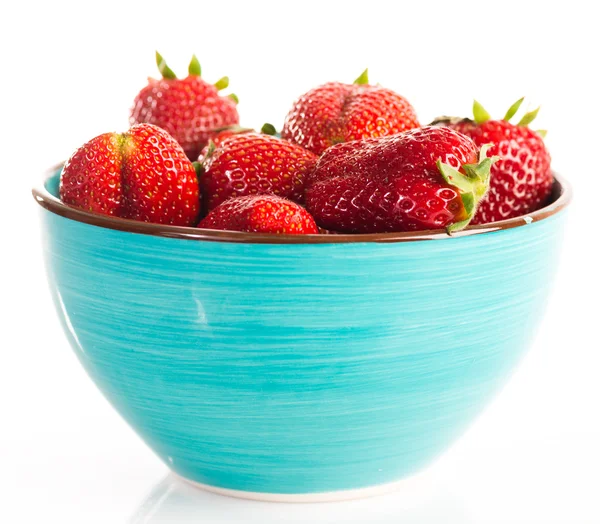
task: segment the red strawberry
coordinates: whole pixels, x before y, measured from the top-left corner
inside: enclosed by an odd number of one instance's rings
[[[228,126],[214,130],[215,134],[211,139],[208,145],[204,147],[197,160],[199,163],[203,163],[208,153],[212,153],[216,147],[220,145],[225,139],[235,135],[246,133],[256,133],[255,129],[243,127],[239,125]],[[276,130],[271,124],[265,123],[262,127],[260,132],[271,136],[276,134]]]
[[[368,85],[367,70],[352,84],[331,82],[310,90],[298,99],[286,117],[281,136],[317,154],[321,154],[329,147],[335,144],[348,141],[396,134],[419,126],[415,111],[407,100],[393,91],[377,85]]]
[[[141,124],[131,127],[125,134],[106,133],[96,137],[79,148],[66,163],[61,174],[60,185],[60,197],[66,204],[103,214],[149,222],[187,226],[196,225],[199,216],[200,202],[198,180],[193,166],[178,143],[164,130],[149,124]]]
[[[319,231],[311,215],[301,206],[291,201],[272,195],[250,195],[234,197],[225,201],[207,215],[197,227],[209,229],[228,230],[259,233],[292,234],[317,234]]]
[[[215,130],[215,135],[209,140],[216,146],[220,145],[224,140],[228,138],[239,134],[255,132],[255,130],[251,128],[247,128],[237,125],[229,126]],[[210,145],[210,141],[203,149],[203,151],[207,149]]]
[[[527,113],[517,125],[513,124],[509,121],[517,111],[523,100],[519,99],[509,110],[503,120],[493,120],[478,102],[474,103],[474,120],[439,118],[433,123],[447,125],[472,138],[477,145],[492,144],[488,151],[488,155],[498,155],[501,159],[494,164],[491,170],[490,190],[480,204],[479,209],[472,222],[474,224],[493,222],[526,214],[539,208],[547,202],[552,188],[553,176],[550,167],[551,158],[543,140],[542,134],[527,127],[537,114],[537,110]]]
[[[321,228],[352,233],[366,233],[447,228],[451,232],[465,227],[472,218],[478,204],[488,188],[489,169],[493,159],[486,158],[477,165],[478,149],[470,138],[446,127],[423,127],[392,136],[376,138],[339,144],[328,149],[321,157],[307,183],[306,206]]]
[[[214,84],[208,83],[201,78],[201,69],[197,59],[193,57],[189,67],[189,75],[183,79],[178,79],[162,58],[160,54],[156,53],[157,63],[163,78],[159,80],[149,79],[149,84],[139,92],[135,99],[130,118],[131,124],[142,123],[150,123],[165,129],[180,143],[190,160],[196,160],[201,150],[215,134],[212,130],[239,123],[239,118],[236,106],[237,98],[219,95],[219,90],[228,86],[228,80],[226,76]]]
[[[305,176],[314,168],[317,158],[314,154],[292,143],[275,137],[257,133],[242,133],[226,137],[213,151],[209,151],[204,155],[203,166],[204,172],[200,180],[203,196],[209,211],[232,196],[255,194],[274,194],[300,203],[303,199]]]

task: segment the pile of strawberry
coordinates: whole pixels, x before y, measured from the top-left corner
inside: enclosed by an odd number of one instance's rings
[[[369,85],[366,71],[352,84],[331,82],[315,88],[298,98],[285,118],[280,138],[272,126],[265,125],[260,132],[240,127],[236,96],[219,93],[228,86],[227,76],[212,85],[202,78],[199,61],[193,56],[187,77],[179,80],[157,52],[157,62],[162,78],[150,81],[135,98],[130,118],[132,126],[126,133],[104,133],[81,146],[65,164],[60,181],[60,198],[68,205],[113,216],[163,224],[249,232],[298,234],[395,232],[445,228],[450,233],[471,224],[492,222],[526,214],[546,204],[553,183],[549,156],[541,133],[528,128],[538,110],[525,114],[518,124],[510,123],[523,101],[514,103],[502,120],[494,120],[478,103],[474,103],[474,119],[439,118],[430,125],[421,127],[411,104],[399,94],[378,85]]]

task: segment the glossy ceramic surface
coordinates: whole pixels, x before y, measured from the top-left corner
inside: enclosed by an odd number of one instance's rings
[[[531,341],[540,320],[555,268],[567,198],[563,194],[546,214],[507,228],[451,238],[435,233],[442,240],[338,243],[257,243],[148,234],[95,225],[46,209],[42,211],[46,262],[51,291],[68,338],[83,366],[109,401],[167,465],[186,479],[216,488],[275,494],[311,494],[365,488],[395,482],[422,469],[459,437],[509,377]],[[49,193],[56,192],[56,175],[45,183]],[[52,197],[38,190],[38,201]]]

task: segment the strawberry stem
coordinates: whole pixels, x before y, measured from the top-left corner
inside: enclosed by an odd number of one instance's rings
[[[474,121],[478,124],[483,123],[491,119],[491,115],[485,109],[477,100],[473,100],[473,111]]]
[[[168,79],[175,79],[177,78],[175,74],[168,66],[163,58],[157,50],[156,53],[156,60],[157,66],[163,78]]]
[[[188,68],[188,72],[190,76],[196,76],[200,77],[201,75],[201,66],[198,59],[194,53],[191,60]]]
[[[354,80],[353,84],[360,85],[365,85],[369,83],[368,74],[368,68],[366,68],[361,74],[359,77]]]
[[[524,100],[524,97],[522,97],[513,104],[510,107],[504,117],[503,120],[509,122],[511,119],[517,112],[521,105]]]
[[[219,91],[228,87],[229,85],[229,79],[226,75],[216,82],[215,81],[214,85],[218,91]]]
[[[476,164],[464,164],[462,167],[464,174],[457,170],[453,167],[438,160],[437,166],[446,183],[458,189],[463,203],[466,218],[452,224],[446,228],[449,235],[464,228],[469,224],[476,212],[479,203],[485,195],[489,187],[491,165],[500,158],[498,157],[486,157],[487,151],[491,146],[491,144],[487,144],[481,147],[479,155],[479,162]]]
[[[237,95],[233,93],[231,93],[227,95],[230,99],[234,101],[235,104],[237,104],[239,103],[239,99]]]

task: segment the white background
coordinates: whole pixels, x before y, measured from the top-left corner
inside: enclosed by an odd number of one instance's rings
[[[600,523],[600,434],[599,258],[597,252],[600,212],[598,124],[600,120],[598,80],[600,40],[591,2],[437,2],[233,2],[170,2],[10,2],[1,7],[0,140],[4,194],[0,206],[2,225],[0,408],[0,522],[121,523],[191,522],[324,522],[489,523]],[[47,290],[39,245],[38,211],[29,190],[47,168],[66,158],[78,145],[103,132],[126,129],[129,104],[148,76],[155,76],[154,50],[159,49],[174,70],[183,75],[192,53],[199,55],[205,78],[214,81],[227,73],[239,98],[242,123],[253,126],[269,120],[279,128],[293,99],[309,88],[329,80],[351,81],[368,65],[372,81],[397,90],[414,104],[423,124],[440,114],[467,115],[475,96],[498,118],[521,95],[542,106],[536,127],[546,128],[554,166],[574,184],[575,194],[554,291],[536,341],[510,384],[458,444],[427,472],[421,484],[389,496],[344,504],[296,506],[248,503],[206,494],[180,485],[109,406],[79,366],[59,328]]]

